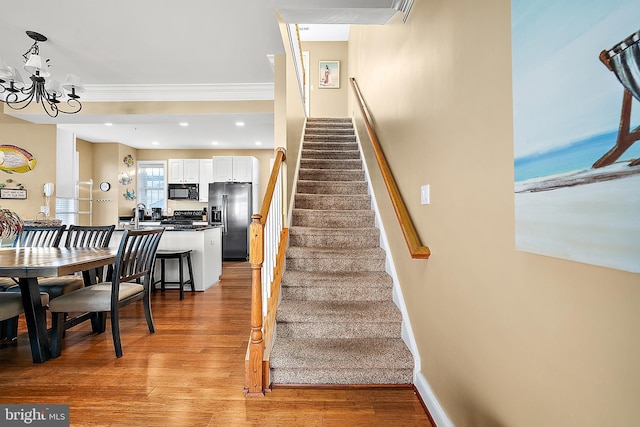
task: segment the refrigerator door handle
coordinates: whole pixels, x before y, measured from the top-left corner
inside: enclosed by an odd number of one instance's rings
[[[223,233],[226,235],[228,232],[228,220],[227,211],[228,203],[227,196],[225,193],[222,197],[222,204],[223,204],[222,208],[223,212],[222,211],[223,227]]]

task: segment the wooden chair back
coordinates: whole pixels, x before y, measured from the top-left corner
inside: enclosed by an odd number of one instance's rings
[[[24,226],[22,230],[16,238],[13,244],[14,247],[57,247],[61,240],[64,231],[66,227],[64,224],[59,226]]]
[[[115,225],[105,226],[86,226],[72,225],[68,228],[64,246],[68,248],[77,247],[84,247],[101,248],[108,247]]]
[[[157,248],[164,230],[163,228],[153,229],[137,230],[125,229],[117,254],[112,281],[112,304],[118,304],[120,283],[129,282],[135,282],[142,283],[148,293],[150,282],[150,277],[154,265]]]

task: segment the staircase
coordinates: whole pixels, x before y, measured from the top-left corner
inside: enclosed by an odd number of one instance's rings
[[[385,271],[385,252],[379,246],[380,234],[375,224],[360,154],[350,119],[309,119],[306,127],[294,208],[289,233],[289,247],[286,254],[286,268],[282,280],[282,298],[276,316],[277,334],[269,361],[272,384],[412,384],[413,357],[401,338],[401,314],[392,300],[392,279]]]

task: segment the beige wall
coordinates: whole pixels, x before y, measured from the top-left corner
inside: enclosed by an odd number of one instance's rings
[[[51,182],[55,183],[56,177],[56,127],[52,125],[36,125],[11,117],[0,112],[0,145],[14,145],[28,151],[37,161],[34,169],[25,173],[8,173],[0,170],[0,182],[11,188],[21,183],[27,191],[27,200],[0,199],[0,208],[13,210],[24,219],[33,219],[45,202],[43,187],[44,183]],[[55,217],[55,193],[50,199],[50,216]],[[14,183],[7,183],[6,179],[12,179]]]
[[[306,42],[302,43],[302,51],[309,51],[309,75],[310,93],[309,97],[310,105],[310,117],[347,117],[347,95],[349,90],[348,75],[348,46],[347,42],[335,41],[337,42]],[[340,61],[340,88],[320,89],[319,86],[320,75],[319,70],[319,61],[324,61],[327,60],[335,60]]]
[[[286,24],[280,19],[279,24],[285,50],[286,60],[284,65],[280,62],[276,62],[277,67],[275,71],[280,76],[275,78],[276,84],[286,84],[283,96],[281,87],[276,87],[276,94],[284,98],[286,114],[286,145],[283,145],[287,152],[286,166],[286,186],[289,195],[293,194],[293,186],[296,170],[296,166],[299,160],[302,138],[306,116],[298,84],[297,75],[292,58],[292,53],[287,33]],[[291,200],[285,200],[285,206],[288,210]],[[286,81],[282,81],[280,73],[285,73]],[[276,116],[276,123],[279,123],[280,118]]]
[[[416,2],[406,25],[397,19],[387,26],[352,27],[349,49],[349,71],[357,79],[375,120],[375,127],[421,239],[433,250],[430,260],[411,260],[377,172],[372,178],[422,362],[420,369],[455,426],[570,426],[637,425],[640,414],[637,403],[640,392],[640,275],[516,251],[514,247],[513,142],[511,75],[510,0],[489,1],[454,0],[445,2]],[[431,205],[419,205],[420,185],[431,184]],[[374,162],[368,149],[368,163]]]

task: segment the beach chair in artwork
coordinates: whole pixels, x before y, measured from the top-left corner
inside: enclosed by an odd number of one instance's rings
[[[593,164],[592,168],[599,168],[613,164],[631,146],[640,139],[640,126],[630,131],[631,105],[633,98],[640,102],[640,30],[625,39],[610,49],[602,51],[599,56],[600,59],[608,69],[614,73],[624,88],[621,116],[616,144],[597,161]],[[630,166],[640,165],[640,158],[631,162]]]

